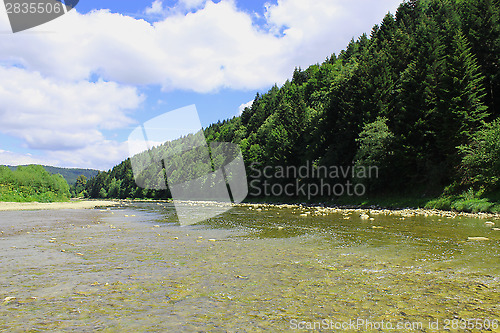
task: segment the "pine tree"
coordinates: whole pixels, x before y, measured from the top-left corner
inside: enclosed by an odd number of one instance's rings
[[[485,77],[484,83],[485,87],[485,105],[489,107],[490,113],[493,119],[500,116],[500,13],[500,6],[498,1],[486,0],[476,0],[472,1],[463,1],[459,2],[459,9],[462,20],[462,29],[470,44],[472,53],[474,54],[481,71]]]

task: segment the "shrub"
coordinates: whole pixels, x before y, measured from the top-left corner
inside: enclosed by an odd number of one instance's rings
[[[494,191],[500,187],[500,118],[486,125],[485,123],[483,128],[474,134],[471,141],[468,145],[460,146],[459,149],[463,156],[461,166],[462,175],[464,184],[478,189],[482,188],[488,191]]]

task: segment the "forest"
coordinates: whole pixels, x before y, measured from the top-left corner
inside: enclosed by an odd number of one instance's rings
[[[89,169],[69,168],[56,167],[50,166],[42,165],[47,172],[51,174],[60,174],[67,181],[70,186],[74,186],[78,180],[83,175],[86,179],[94,177],[98,174],[98,170]],[[11,170],[15,171],[19,166],[8,166]]]
[[[51,202],[68,201],[70,197],[70,190],[67,182],[60,174],[52,175],[42,166],[36,165],[29,165],[27,166],[19,166],[14,171],[6,166],[0,166],[0,202]]]
[[[315,179],[319,181],[363,183],[367,190],[364,198],[327,198],[340,203],[382,203],[387,198],[417,198],[413,203],[431,208],[471,211],[500,211],[500,142],[500,82],[499,61],[500,49],[499,0],[410,0],[402,3],[395,14],[387,14],[379,25],[374,26],[371,32],[351,41],[338,55],[333,54],[322,63],[313,65],[306,69],[296,68],[290,79],[280,86],[276,85],[264,94],[257,93],[252,106],[245,109],[240,116],[213,124],[204,130],[208,142],[233,142],[240,146],[250,177],[255,168],[273,166],[302,166],[308,163],[317,168],[324,166],[377,166],[379,171],[376,178],[360,179],[346,175],[345,179]],[[169,188],[150,186],[146,189],[137,186],[133,174],[131,160],[127,159],[107,172],[101,172],[81,186],[81,193],[91,198],[170,198]],[[190,169],[191,177],[201,174],[206,170],[195,165],[183,165],[183,158],[167,158],[172,143],[166,143],[146,153],[166,162],[164,166],[145,170],[141,176],[157,184],[169,168]],[[278,183],[286,181],[277,178],[270,181]]]

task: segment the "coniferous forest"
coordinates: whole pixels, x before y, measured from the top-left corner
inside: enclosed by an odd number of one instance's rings
[[[208,141],[239,143],[249,174],[256,168],[267,166],[300,166],[309,163],[315,166],[378,166],[378,177],[367,179],[351,179],[354,183],[363,182],[367,189],[366,198],[404,197],[425,199],[426,207],[472,211],[498,211],[500,198],[500,8],[498,0],[412,0],[401,3],[395,15],[387,14],[371,32],[351,41],[340,53],[306,69],[296,68],[292,77],[281,86],[274,85],[267,93],[258,93],[252,106],[245,109],[240,116],[213,124],[204,130]],[[85,194],[92,198],[170,198],[169,190],[149,190],[137,187],[133,175],[130,158],[107,172],[102,172],[86,183]],[[160,157],[166,150],[167,144],[152,149],[151,154]],[[155,170],[157,178],[164,176],[164,170]],[[182,161],[172,161],[172,165],[182,168]]]

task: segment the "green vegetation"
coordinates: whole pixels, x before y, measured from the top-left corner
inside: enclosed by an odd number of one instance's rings
[[[51,174],[59,174],[63,176],[66,180],[70,186],[74,186],[76,183],[78,178],[82,175],[88,179],[94,177],[98,174],[97,170],[88,169],[70,168],[64,168],[49,166],[43,166],[44,169]],[[14,171],[19,167],[16,166],[9,166],[10,169]]]
[[[70,196],[69,186],[65,179],[60,175],[51,175],[41,166],[33,165],[19,167],[14,171],[5,166],[0,166],[0,201],[17,202],[44,202],[67,201]]]
[[[99,172],[98,175],[93,178],[88,180],[86,184],[86,195],[91,198],[134,198],[141,199],[146,198],[159,199],[168,198],[171,196],[163,191],[159,191],[143,189],[137,186],[134,179],[132,168],[129,158],[107,172]],[[111,192],[111,196],[107,195]]]
[[[320,179],[329,182],[362,181],[368,188],[367,198],[336,198],[338,203],[359,201],[371,203],[385,202],[385,198],[419,198],[416,204],[429,207],[473,211],[498,210],[500,167],[500,32],[498,0],[411,0],[402,3],[395,15],[388,14],[372,31],[351,42],[342,52],[304,70],[296,68],[292,78],[280,87],[274,86],[266,94],[257,94],[252,106],[244,110],[241,116],[211,125],[204,132],[209,141],[232,142],[240,144],[247,167],[253,163],[262,166],[301,166],[310,163],[316,167],[325,166],[376,165],[379,169],[379,178],[357,180],[348,175],[343,179]],[[169,198],[169,190],[143,190],[135,185],[129,159],[108,172],[101,173],[86,184],[86,191],[90,197]],[[191,169],[193,175],[202,173],[202,163],[186,165],[181,158],[165,158],[166,168]],[[151,185],[160,184],[164,171],[162,167],[151,167],[140,176]],[[149,152],[156,158],[166,157],[170,144],[165,144]],[[287,180],[269,179],[276,184]]]
[[[72,197],[83,198],[88,196],[88,194],[86,190],[87,178],[86,176],[82,174],[82,175],[78,176],[76,180],[75,184],[70,186],[70,192]]]
[[[462,164],[463,182],[468,186],[487,191],[495,191],[500,189],[500,118],[489,124],[485,124],[483,128],[473,135],[470,144],[459,147],[463,155]]]
[[[483,212],[487,212],[500,213],[500,204],[498,199],[491,199],[491,197],[485,196],[470,189],[459,195],[444,195],[437,199],[431,200],[425,205],[426,208],[446,210],[452,210],[476,213]]]

